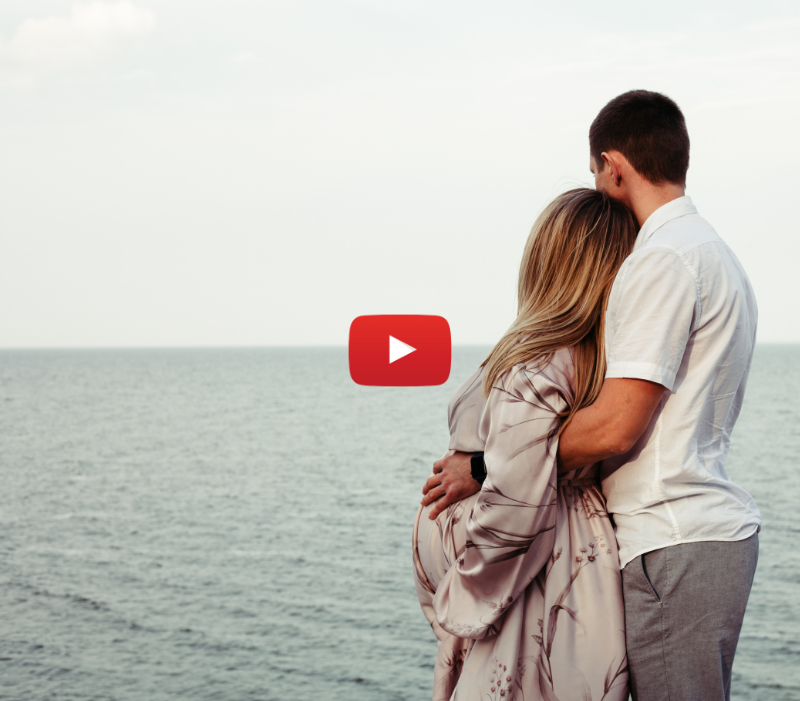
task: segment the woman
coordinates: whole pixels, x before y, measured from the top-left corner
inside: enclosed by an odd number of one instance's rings
[[[491,699],[624,701],[628,695],[621,586],[616,541],[598,484],[596,465],[557,476],[556,465],[557,439],[576,411],[595,401],[604,378],[604,312],[614,277],[633,247],[638,228],[634,216],[624,205],[595,190],[575,189],[556,198],[537,219],[526,244],[519,275],[517,319],[476,373],[455,392],[449,406],[450,449],[468,452],[484,451],[487,475],[480,492],[448,507],[432,522],[428,517],[431,506],[419,509],[414,530],[415,581],[421,605],[439,641],[434,676],[434,701]]]

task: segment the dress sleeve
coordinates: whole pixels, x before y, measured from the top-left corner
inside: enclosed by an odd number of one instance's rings
[[[674,251],[655,248],[630,256],[619,284],[615,283],[609,302],[610,313],[607,317],[607,378],[634,378],[652,381],[672,390],[687,344],[699,317],[700,305],[698,300],[697,283],[680,256]]]
[[[434,610],[440,627],[459,637],[479,639],[497,632],[496,622],[538,574],[549,558],[553,548],[556,517],[556,463],[558,415],[567,405],[562,389],[541,371],[518,366],[504,375],[493,387],[482,414],[480,432],[485,438],[486,479],[466,525],[467,537],[464,553],[440,581],[434,601]]]
[[[448,409],[448,421],[450,433],[449,449],[470,453],[484,451],[484,442],[479,433],[481,421],[486,404],[482,389],[485,368],[481,367],[456,390],[451,399]]]

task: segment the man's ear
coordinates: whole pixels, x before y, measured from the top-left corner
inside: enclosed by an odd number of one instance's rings
[[[609,167],[611,178],[615,186],[619,187],[621,178],[621,172],[620,165],[614,155],[607,152],[602,152],[601,157],[603,160],[603,167]]]

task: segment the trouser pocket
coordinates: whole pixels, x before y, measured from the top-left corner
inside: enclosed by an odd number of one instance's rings
[[[647,564],[647,556],[656,554],[659,551],[655,551],[648,553],[646,553],[640,556],[640,563],[643,576],[650,590],[656,599],[661,603],[661,599],[648,573]]]

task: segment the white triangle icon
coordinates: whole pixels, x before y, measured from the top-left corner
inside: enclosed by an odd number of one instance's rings
[[[389,338],[389,363],[391,364],[417,350],[413,347],[397,339],[390,335]]]

